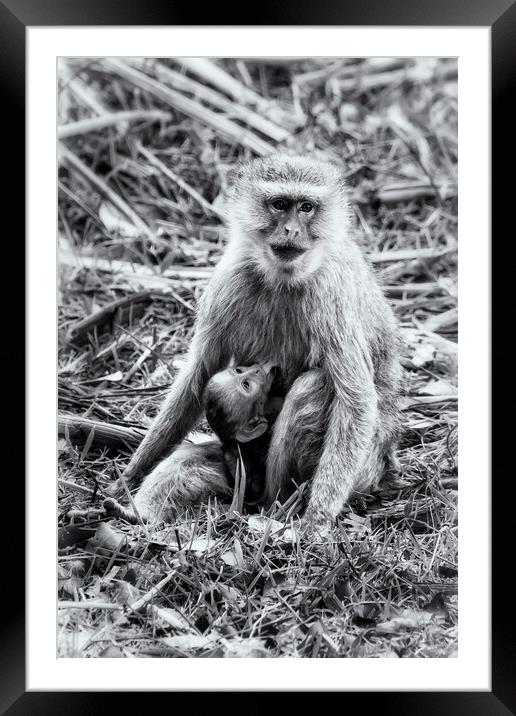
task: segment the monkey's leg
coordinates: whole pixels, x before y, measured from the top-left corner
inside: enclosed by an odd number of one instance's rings
[[[160,411],[133,455],[124,473],[124,478],[129,488],[134,489],[140,484],[143,477],[165,453],[177,445],[194,426],[202,411],[201,396],[207,381],[216,368],[213,367],[214,355],[208,355],[199,349],[200,340],[194,338],[187,362],[180,370]],[[113,496],[123,495],[122,483],[118,481],[107,491]]]
[[[401,431],[399,396],[402,377],[400,365],[396,354],[388,356],[383,364],[378,366],[375,379],[378,393],[378,414],[373,442],[370,450],[367,454],[364,466],[360,473],[358,483],[355,489],[362,492],[368,492],[379,487],[381,482],[387,483],[396,482],[399,476],[400,469],[396,453]]]
[[[152,517],[153,521],[173,521],[181,510],[190,505],[198,504],[205,501],[211,496],[230,497],[232,491],[229,485],[223,451],[221,444],[217,441],[195,445],[185,440],[174,452],[159,464],[154,469],[145,480],[135,498],[135,505],[138,510],[142,510]]]
[[[185,440],[181,445],[166,458],[160,462],[144,480],[140,488],[134,497],[134,506],[144,522],[172,522],[185,507],[205,501],[211,496],[230,497],[232,493],[229,484],[222,446],[217,440],[195,445]],[[127,520],[134,524],[139,522],[132,511],[122,507],[112,500],[116,504],[107,506],[111,514]]]
[[[336,390],[329,413],[328,428],[326,432],[322,453],[313,479],[308,507],[305,516],[305,525],[323,533],[339,513],[354,491],[361,471],[367,459],[368,452],[374,449],[375,433],[378,419],[377,398],[372,377],[363,366],[357,365],[344,377],[348,379],[335,386]]]
[[[278,498],[281,502],[287,497],[293,485],[292,479],[299,484],[311,478],[315,471],[321,452],[327,425],[328,410],[331,404],[332,391],[322,369],[313,369],[301,375],[293,384],[286,397],[281,411],[275,423],[267,460],[267,472],[265,497],[268,504]]]

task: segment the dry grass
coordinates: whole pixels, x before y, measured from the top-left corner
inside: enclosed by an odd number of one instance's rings
[[[59,394],[61,413],[110,424],[108,431],[63,420],[59,442],[60,656],[455,657],[457,640],[456,293],[456,236],[457,86],[455,61],[378,58],[369,60],[219,61],[218,67],[206,62],[162,60],[69,60],[60,64],[60,129],[59,216],[60,231]],[[373,260],[396,311],[406,339],[405,431],[400,451],[403,474],[398,487],[346,508],[328,543],[310,545],[290,540],[288,530],[296,525],[279,510],[267,516],[232,513],[216,502],[191,511],[178,524],[162,529],[126,525],[87,513],[100,505],[103,490],[124,467],[140,429],[149,425],[191,336],[195,304],[212,267],[221,255],[224,239],[220,199],[227,170],[239,159],[265,153],[274,147],[318,154],[342,163],[351,188],[358,240]]]

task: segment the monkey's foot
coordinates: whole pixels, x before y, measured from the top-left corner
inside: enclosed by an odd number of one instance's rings
[[[102,509],[94,508],[90,508],[88,509],[74,509],[70,510],[65,514],[64,519],[67,521],[72,522],[81,521],[85,522],[97,520],[102,517],[103,517],[105,513]]]
[[[118,502],[114,498],[108,497],[103,502],[103,506],[105,513],[112,517],[120,518],[132,524],[137,524],[138,522],[136,516],[124,507]]]

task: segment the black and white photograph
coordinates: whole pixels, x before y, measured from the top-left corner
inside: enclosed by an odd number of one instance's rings
[[[142,57],[59,57],[56,68],[58,161],[58,504],[57,658],[334,658],[455,659],[458,655],[458,221],[458,63],[456,57]]]

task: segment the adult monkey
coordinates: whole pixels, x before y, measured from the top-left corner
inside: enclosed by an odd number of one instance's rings
[[[314,415],[324,415],[324,443],[313,479],[305,520],[308,526],[322,530],[335,518],[354,491],[373,488],[393,463],[393,446],[397,435],[399,382],[398,339],[395,318],[370,268],[349,236],[349,213],[344,182],[337,167],[301,156],[275,155],[245,163],[235,172],[228,200],[229,243],[200,302],[194,334],[185,365],[178,374],[159,413],[126,469],[125,478],[130,488],[137,486],[146,472],[190,431],[202,411],[201,395],[208,380],[234,356],[238,365],[271,362],[280,367],[287,398],[275,425],[267,463],[266,488],[269,501],[284,493],[290,481],[288,440],[296,402],[314,406]],[[311,368],[321,368],[324,375],[323,388],[309,377]],[[321,403],[329,407],[321,412]]]

